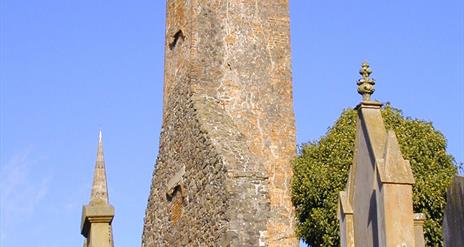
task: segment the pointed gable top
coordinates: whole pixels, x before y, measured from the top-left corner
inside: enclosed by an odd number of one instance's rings
[[[97,156],[95,168],[91,193],[90,204],[108,204],[109,202],[108,196],[107,183],[105,165],[103,149],[102,133],[100,129],[99,134]]]
[[[409,161],[404,159],[401,153],[399,143],[395,134],[393,130],[388,130],[385,146],[384,156],[382,160],[377,160],[377,165],[379,174],[382,182],[387,183],[412,184],[416,183],[410,166]]]

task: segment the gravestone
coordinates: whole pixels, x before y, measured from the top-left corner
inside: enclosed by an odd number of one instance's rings
[[[444,243],[446,247],[460,247],[464,246],[464,177],[459,176],[455,176],[447,192],[447,204],[445,210],[443,225],[444,237]]]
[[[340,192],[339,199],[338,215],[340,223],[341,246],[374,247],[384,246],[389,247],[414,247],[424,246],[423,228],[424,214],[413,214],[412,193],[412,186],[415,182],[409,162],[403,159],[398,141],[394,132],[385,128],[381,112],[381,103],[377,101],[371,101],[370,97],[374,90],[375,81],[370,76],[371,70],[368,64],[364,63],[360,71],[362,77],[358,82],[358,92],[363,96],[363,100],[357,107],[358,117],[357,122],[353,164],[350,169],[349,177],[345,191]]]

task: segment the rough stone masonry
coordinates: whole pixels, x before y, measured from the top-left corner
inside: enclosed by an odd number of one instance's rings
[[[165,57],[164,108],[160,144],[145,218],[142,247],[163,246],[280,246],[285,247],[298,246],[298,241],[294,233],[294,214],[290,196],[291,162],[296,153],[294,118],[292,99],[288,0],[270,0],[262,1],[240,0],[168,0],[167,5]]]

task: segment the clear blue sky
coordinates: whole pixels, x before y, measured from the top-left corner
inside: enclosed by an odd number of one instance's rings
[[[2,0],[0,4],[1,157],[0,178],[1,205],[0,226],[0,247],[37,246],[42,247],[83,246],[79,228],[82,205],[88,202],[96,153],[98,129],[102,127],[111,203],[116,207],[114,230],[116,246],[140,246],[144,213],[155,159],[157,154],[162,108],[163,58],[165,1],[127,0],[100,1],[24,0]],[[425,1],[398,1],[321,1],[291,0],[291,15],[294,92],[298,144],[316,139],[325,133],[344,108],[355,106],[360,99],[355,86],[360,64],[366,58],[371,64],[377,84],[375,98],[402,109],[406,115],[434,122],[434,126],[446,135],[449,150],[460,163],[464,158],[464,0]]]

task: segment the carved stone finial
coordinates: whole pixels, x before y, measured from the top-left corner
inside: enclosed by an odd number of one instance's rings
[[[358,87],[357,89],[359,94],[361,94],[363,98],[363,101],[370,101],[370,96],[374,93],[375,89],[374,87],[375,83],[374,79],[369,77],[372,72],[371,68],[367,62],[364,62],[359,72],[362,77],[363,78],[359,79],[357,83]]]

